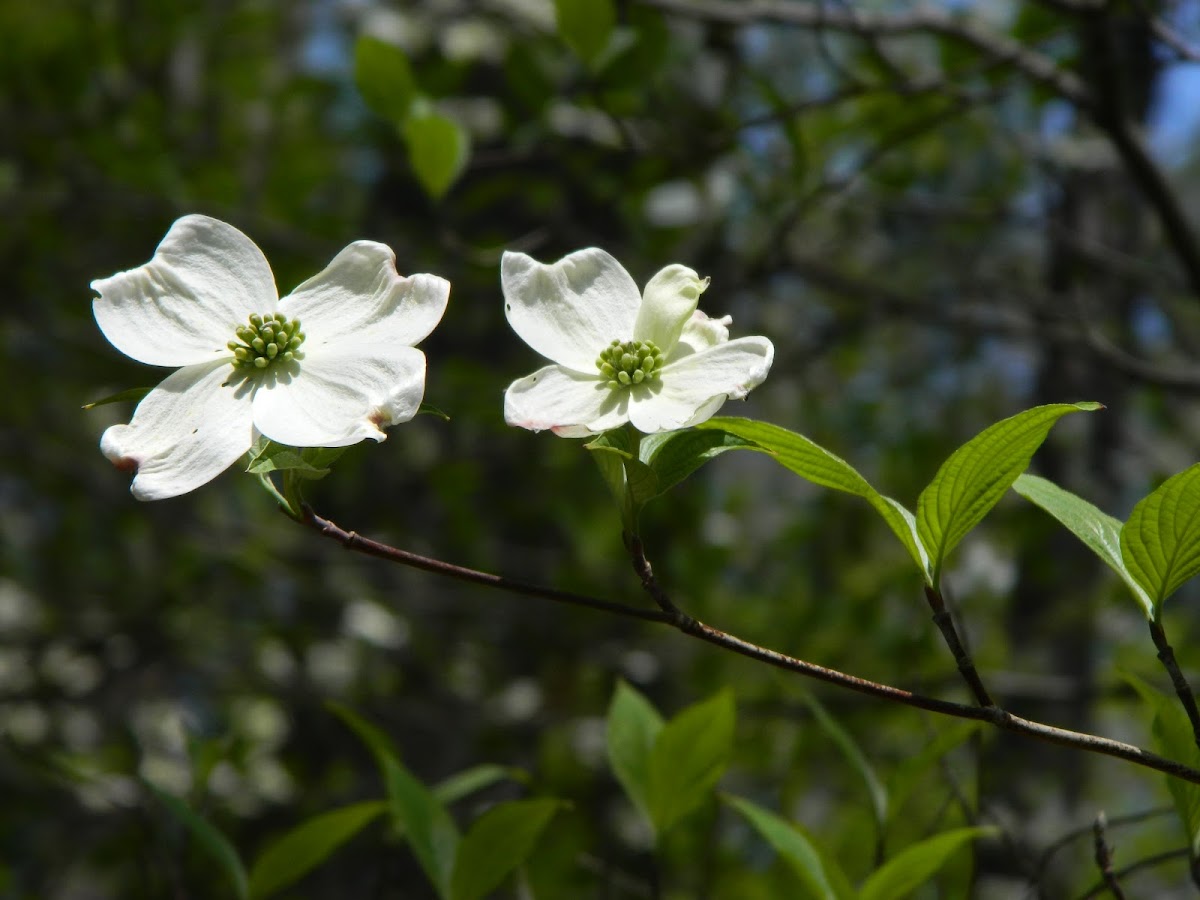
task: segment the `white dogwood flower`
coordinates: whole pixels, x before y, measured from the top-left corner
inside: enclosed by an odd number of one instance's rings
[[[339,253],[326,268],[280,301],[270,267],[260,249],[237,228],[207,216],[189,215],[175,221],[147,264],[94,282],[93,315],[106,338],[122,353],[146,364],[179,368],[140,401],[129,424],[112,425],[103,435],[100,449],[119,469],[136,472],[131,493],[145,501],[185,494],[211,480],[249,450],[257,434],[295,447],[342,447],[367,439],[384,440],[383,427],[412,419],[424,395],[425,355],[413,346],[427,336],[440,320],[448,301],[450,283],[435,275],[398,276],[393,251],[379,242],[355,241]]]
[[[686,428],[709,419],[728,398],[739,399],[765,379],[773,360],[773,346],[767,338],[757,336],[728,340],[729,316],[713,320],[695,308],[709,281],[683,265],[670,265],[654,275],[642,293],[622,265],[606,251],[593,248],[572,253],[552,265],[541,264],[523,253],[505,252],[502,262],[502,283],[507,319],[514,330],[529,346],[554,363],[512,383],[505,394],[505,417],[508,424],[536,431],[548,429],[563,437],[580,437],[603,432],[631,422],[639,431],[650,433]]]

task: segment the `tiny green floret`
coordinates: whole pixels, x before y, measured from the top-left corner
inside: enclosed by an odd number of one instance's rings
[[[657,379],[664,364],[662,351],[651,341],[622,341],[614,340],[600,354],[596,361],[596,367],[607,380],[607,385],[613,389],[628,387]]]
[[[227,347],[234,355],[233,364],[236,369],[263,371],[277,361],[289,362],[302,359],[304,355],[299,349],[307,336],[301,331],[299,319],[289,319],[284,313],[275,313],[265,316],[254,314],[249,315],[249,324],[235,329],[237,340],[228,341]]]

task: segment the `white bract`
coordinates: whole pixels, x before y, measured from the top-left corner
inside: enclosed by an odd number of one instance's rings
[[[439,323],[448,301],[450,283],[435,275],[398,276],[393,251],[379,242],[355,241],[339,253],[326,268],[280,301],[270,267],[259,248],[235,227],[203,215],[189,215],[176,220],[147,264],[94,282],[94,317],[105,336],[121,352],[145,364],[179,367],[140,402],[130,423],[107,428],[101,440],[101,451],[120,469],[136,472],[131,491],[141,501],[174,497],[207,483],[249,450],[257,434],[295,447],[343,447],[366,439],[384,440],[383,427],[412,419],[424,395],[425,355],[413,347]]]
[[[505,395],[505,417],[508,424],[536,431],[548,429],[565,438],[597,434],[629,423],[647,434],[685,428],[709,419],[728,398],[739,399],[765,379],[773,360],[773,344],[763,336],[728,339],[729,316],[713,320],[695,308],[709,281],[683,265],[671,265],[655,274],[642,293],[622,265],[605,251],[593,248],[572,253],[552,265],[541,264],[523,253],[505,252],[502,262],[502,283],[508,321],[519,337],[553,363],[511,384]]]

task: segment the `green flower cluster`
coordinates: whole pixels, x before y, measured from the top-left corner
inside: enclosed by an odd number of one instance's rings
[[[613,340],[611,344],[602,351],[596,361],[596,366],[604,377],[608,379],[608,386],[614,388],[627,387],[655,379],[664,364],[662,351],[653,341],[624,341]]]
[[[305,339],[305,334],[300,329],[299,319],[290,319],[282,313],[275,313],[266,317],[256,314],[249,315],[249,325],[236,328],[237,341],[229,341],[226,347],[234,353],[234,368],[263,370],[278,360],[288,362],[304,358],[299,349]]]

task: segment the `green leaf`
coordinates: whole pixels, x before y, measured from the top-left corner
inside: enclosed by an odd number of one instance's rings
[[[721,431],[684,430],[641,436],[633,435],[629,428],[618,428],[600,435],[583,446],[592,453],[611,492],[621,505],[627,506],[631,522],[626,525],[628,531],[645,505],[682,481],[708,461],[729,450],[736,449],[761,450],[753,442]]]
[[[246,472],[262,476],[277,471],[290,471],[297,477],[308,480],[319,480],[330,473],[330,467],[348,448],[296,448],[274,442],[260,435],[254,442],[249,452]]]
[[[446,800],[420,782],[400,761],[399,754],[389,737],[380,729],[344,705],[331,701],[325,705],[361,739],[375,757],[387,788],[389,808],[398,827],[406,834],[417,860],[441,897],[448,897],[450,875],[459,839],[458,832],[445,806]],[[457,785],[453,779],[442,784],[441,791],[451,794],[474,781],[486,780],[484,776],[460,773],[465,779]]]
[[[490,809],[474,822],[461,842],[450,882],[450,897],[454,900],[479,900],[497,887],[505,877],[528,858],[542,833],[562,804],[555,798],[536,798],[503,803]]]
[[[233,886],[235,896],[241,900],[248,898],[248,879],[243,865],[234,846],[224,834],[196,812],[183,800],[168,793],[151,782],[143,781],[146,786],[179,822],[183,825],[226,875]]]
[[[613,496],[622,512],[623,526],[627,533],[636,534],[638,517],[643,506],[658,494],[657,477],[651,468],[638,458],[641,437],[628,428],[619,428],[603,433],[583,446],[591,452]]]
[[[1135,506],[1120,533],[1120,543],[1125,565],[1133,579],[1145,589],[1152,602],[1155,616],[1166,598],[1200,571],[1200,464],[1196,464],[1166,480],[1163,484]]]
[[[503,780],[513,780],[527,785],[530,780],[528,774],[519,768],[502,766],[493,764],[483,764],[465,770],[447,778],[432,788],[435,796],[441,803],[448,805]]]
[[[82,405],[81,409],[86,410],[90,410],[100,406],[121,402],[136,402],[141,400],[154,389],[151,387],[140,387],[125,390],[105,397],[95,401]]]
[[[616,15],[612,0],[555,0],[556,21],[560,36],[583,61],[590,65],[595,63],[608,44],[616,23]]]
[[[813,695],[805,693],[805,699],[819,725],[838,747],[846,760],[862,779],[867,789],[877,830],[881,834],[887,820],[888,810],[888,796],[887,791],[869,762],[854,739],[828,712]]]
[[[249,878],[249,895],[254,900],[267,897],[298,880],[325,860],[339,847],[351,839],[388,808],[383,801],[367,801],[339,808],[313,817],[295,827],[269,846],[258,858],[251,870]]]
[[[903,850],[869,876],[859,892],[859,900],[899,900],[930,880],[964,845],[977,838],[994,834],[997,829],[972,827],[953,830],[913,844]]]
[[[953,726],[943,731],[917,753],[903,759],[888,779],[889,809],[889,819],[893,822],[899,821],[898,814],[918,783],[939,760],[966,741],[983,727],[982,723],[968,721]]]
[[[641,440],[639,451],[640,460],[650,468],[655,477],[655,497],[659,496],[683,480],[706,463],[727,451],[737,449],[759,449],[753,442],[726,432],[714,430],[700,431],[689,429],[648,435]]]
[[[624,20],[627,26],[622,42],[622,27],[617,28],[606,49],[597,58],[595,69],[602,72],[604,89],[628,89],[644,93],[648,83],[670,58],[669,50],[671,34],[662,13],[641,5],[635,5],[624,10]]]
[[[1121,577],[1143,609],[1148,618],[1154,619],[1154,605],[1144,588],[1136,581],[1126,567],[1121,546],[1122,522],[1103,512],[1089,502],[1043,478],[1024,473],[1013,483],[1013,490],[1047,512],[1074,534],[1106,564]]]
[[[786,862],[799,879],[803,888],[802,899],[807,900],[841,900],[853,897],[854,892],[832,858],[826,859],[801,827],[744,798],[723,794],[723,800],[740,813]]]
[[[327,701],[325,705],[334,714],[363,742],[375,758],[382,774],[386,775],[386,767],[389,762],[400,758],[399,753],[389,737],[380,729],[349,708],[335,701]]]
[[[623,680],[619,680],[607,716],[607,745],[608,757],[615,776],[632,802],[650,819],[650,762],[655,743],[664,725],[659,714],[643,695]]]
[[[918,536],[929,552],[932,564],[933,585],[937,587],[944,562],[950,552],[994,506],[1028,465],[1033,454],[1046,438],[1050,429],[1062,416],[1079,411],[1091,411],[1103,408],[1096,402],[1039,406],[993,424],[953,452],[918,499],[916,516]]]
[[[786,468],[815,484],[861,497],[872,505],[901,541],[927,581],[932,585],[932,576],[925,550],[917,536],[915,516],[896,501],[879,493],[848,463],[803,436],[778,426],[743,418],[715,417],[694,427],[701,430],[717,429],[753,442]]]
[[[418,92],[407,57],[401,49],[393,45],[371,37],[361,37],[355,45],[355,83],[368,106],[378,115],[401,126],[407,117]]]
[[[460,840],[458,832],[446,808],[429,789],[393,757],[385,765],[390,807],[397,820],[404,830],[416,858],[440,897],[450,898],[450,881]]]
[[[1174,697],[1169,697],[1159,692],[1144,680],[1129,672],[1121,672],[1121,676],[1132,686],[1152,712],[1152,739],[1154,748],[1160,755],[1176,760],[1194,768],[1200,768],[1200,750],[1196,744],[1193,730],[1185,712]],[[1165,782],[1189,843],[1191,859],[1200,858],[1200,785],[1166,775]]]
[[[454,121],[435,112],[413,113],[403,124],[402,132],[407,145],[411,167],[424,190],[435,199],[441,198],[462,173],[469,155],[469,139],[465,130]]]
[[[427,414],[432,415],[445,421],[451,421],[451,416],[438,408],[428,403],[422,402],[419,406],[416,415]]]
[[[709,699],[686,708],[664,725],[655,742],[649,761],[648,797],[650,817],[658,835],[664,834],[683,817],[704,802],[724,773],[732,751],[735,719],[734,693],[727,687]]]

